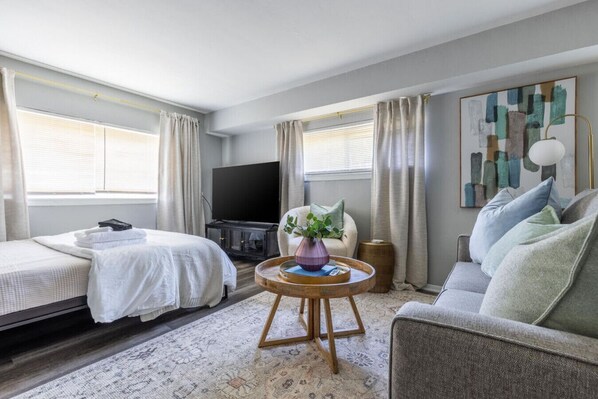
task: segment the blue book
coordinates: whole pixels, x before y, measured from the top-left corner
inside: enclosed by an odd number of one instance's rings
[[[327,276],[332,270],[337,267],[333,265],[325,265],[321,270],[317,271],[309,271],[305,270],[298,265],[289,268],[285,271],[288,273],[291,273],[299,275],[315,277],[323,276]]]

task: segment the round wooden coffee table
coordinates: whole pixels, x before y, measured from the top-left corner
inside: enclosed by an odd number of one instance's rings
[[[277,295],[263,330],[258,346],[259,348],[313,340],[328,362],[333,373],[338,373],[338,363],[335,345],[335,338],[365,333],[365,329],[354,300],[352,296],[369,291],[375,284],[375,269],[367,263],[355,259],[337,256],[330,256],[331,260],[341,262],[351,267],[351,276],[349,281],[336,284],[300,284],[288,282],[279,276],[279,267],[283,262],[294,259],[293,255],[269,259],[256,266],[255,273],[255,280],[258,285]],[[301,298],[300,314],[304,313],[305,299],[308,303],[307,322],[302,316],[300,319],[307,333],[305,336],[272,339],[268,340],[267,336],[280,302],[282,296]],[[355,317],[358,328],[334,331],[330,303],[330,298],[344,298],[348,298]],[[323,300],[326,322],[326,331],[322,332],[320,328],[320,306]],[[322,339],[328,339],[328,350],[323,346]]]

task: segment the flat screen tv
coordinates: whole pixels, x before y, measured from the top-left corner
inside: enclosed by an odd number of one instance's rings
[[[278,223],[280,206],[279,189],[279,162],[262,163],[238,166],[214,168],[212,172],[213,192],[213,211],[212,218],[218,220],[258,222],[271,223]]]

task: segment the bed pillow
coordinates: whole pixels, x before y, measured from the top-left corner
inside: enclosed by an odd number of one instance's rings
[[[598,299],[598,214],[594,214],[570,225],[565,225],[559,230],[516,246],[504,259],[490,283],[481,305],[480,314],[504,318],[588,336],[598,338],[598,314],[595,309]]]
[[[542,182],[537,186],[515,199],[506,189],[501,190],[489,203],[480,210],[470,238],[470,256],[473,262],[481,264],[491,247],[507,232],[521,221],[539,212],[547,205],[553,206],[559,218],[561,214],[560,200],[554,179],[550,177]]]
[[[341,230],[343,229],[344,207],[344,199],[340,199],[337,203],[330,207],[320,205],[313,203],[310,206],[310,212],[316,216],[320,218],[330,216],[332,223],[332,227]],[[339,234],[331,233],[330,238],[342,238],[342,232],[337,233]]]
[[[482,263],[481,268],[484,273],[492,278],[504,258],[512,248],[521,243],[554,231],[562,227],[557,214],[552,206],[548,205],[538,213],[533,215],[519,223],[509,231],[494,244],[488,252]]]

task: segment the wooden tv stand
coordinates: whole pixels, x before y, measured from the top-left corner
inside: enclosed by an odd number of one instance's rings
[[[207,238],[219,244],[223,251],[232,256],[263,260],[274,257],[279,256],[279,251],[277,239],[278,224],[268,223],[238,222],[217,221],[206,224],[206,238]]]

